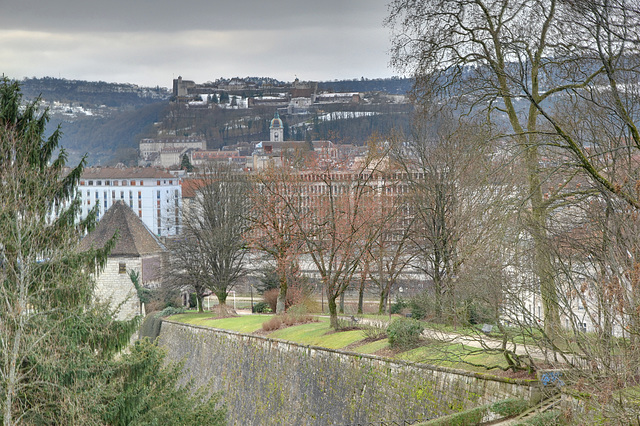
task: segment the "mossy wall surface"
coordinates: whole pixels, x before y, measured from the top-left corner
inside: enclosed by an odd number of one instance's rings
[[[512,397],[532,399],[539,389],[536,381],[492,379],[482,375],[455,370],[389,360],[384,358],[303,345],[257,336],[163,321],[158,343],[166,349],[169,361],[185,361],[185,380],[194,379],[200,386],[211,380],[215,390],[222,391],[230,414],[230,424],[241,425],[355,425],[373,422],[396,422],[425,420]]]

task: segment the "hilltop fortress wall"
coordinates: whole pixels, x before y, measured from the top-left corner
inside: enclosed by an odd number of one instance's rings
[[[540,393],[537,381],[496,378],[476,373],[391,360],[380,357],[304,345],[252,335],[163,321],[158,343],[166,349],[169,361],[185,361],[185,381],[192,378],[199,386],[212,381],[215,390],[222,391],[230,413],[230,424],[245,425],[353,425],[383,422],[400,424],[433,418],[480,405],[513,397],[535,400]]]

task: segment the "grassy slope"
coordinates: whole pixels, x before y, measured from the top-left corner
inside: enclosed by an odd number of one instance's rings
[[[340,349],[349,346],[349,351],[367,354],[374,354],[379,351],[389,349],[388,339],[384,339],[372,342],[364,342],[365,337],[361,330],[355,330],[335,332],[331,329],[327,318],[320,318],[320,321],[280,329],[268,334],[268,337],[291,341],[296,343],[319,346],[334,349]],[[481,372],[486,370],[481,367],[475,367],[461,361],[476,364],[507,366],[501,355],[488,355],[484,353],[469,354],[469,351],[477,353],[477,349],[466,347],[460,344],[430,343],[431,344],[395,354],[395,358],[409,361],[420,362]],[[263,322],[273,317],[269,315],[251,315],[222,319],[214,319],[211,313],[187,313],[170,317],[171,320],[196,325],[225,329],[245,333],[250,333],[260,330]]]

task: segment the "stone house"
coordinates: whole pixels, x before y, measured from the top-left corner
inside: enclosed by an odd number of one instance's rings
[[[104,269],[96,272],[95,299],[103,301],[109,301],[117,320],[126,320],[145,313],[145,308],[138,297],[136,289],[129,276],[131,270],[138,272],[140,284],[147,288],[157,286],[162,276],[162,271],[166,249],[158,239],[124,201],[118,200],[107,210],[94,230],[83,238],[79,248],[84,251],[94,248],[103,248],[108,241],[117,233],[117,241],[109,255]]]

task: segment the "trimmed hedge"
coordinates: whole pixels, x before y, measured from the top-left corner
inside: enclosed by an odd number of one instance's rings
[[[527,410],[530,406],[529,402],[523,399],[517,398],[512,398],[501,401],[499,401],[491,405],[490,410],[491,411],[500,415],[504,417],[511,417],[522,413]]]

